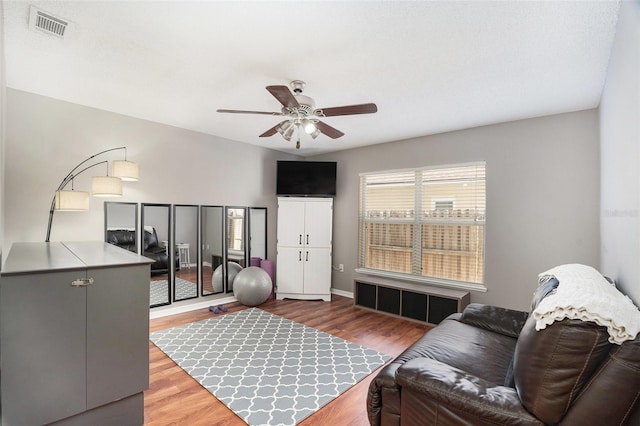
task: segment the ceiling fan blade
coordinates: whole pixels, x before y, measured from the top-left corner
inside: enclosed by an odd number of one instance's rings
[[[277,124],[260,135],[258,136],[261,137],[269,137],[277,133],[277,128],[287,122],[287,120],[285,120]]]
[[[267,86],[266,89],[285,107],[291,108],[300,106],[298,102],[292,93],[287,86],[279,85],[275,85],[271,86]]]
[[[332,127],[321,121],[317,121],[319,122],[315,123],[317,129],[324,134],[333,139],[336,139],[344,135],[344,133]]]
[[[284,114],[280,112],[271,112],[259,111],[241,110],[221,109],[217,109],[217,112],[222,113],[232,113],[253,114],[258,114],[267,115],[280,116]]]
[[[263,133],[258,136],[260,137],[269,137],[277,133],[276,128],[277,125],[269,129]]]
[[[338,107],[322,108],[318,108],[317,111],[319,116],[329,117],[334,116],[347,115],[366,114],[373,113],[377,112],[377,108],[376,104],[372,103],[368,103],[366,104],[361,104],[345,106]]]

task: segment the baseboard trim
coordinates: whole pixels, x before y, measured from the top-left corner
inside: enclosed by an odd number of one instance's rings
[[[184,313],[209,307],[209,306],[229,303],[238,301],[235,297],[231,296],[226,296],[228,297],[214,299],[210,299],[178,306],[164,307],[160,307],[152,309],[149,316],[150,319],[159,318],[176,314]]]
[[[210,299],[178,306],[162,307],[151,309],[149,317],[151,319],[160,318],[172,315],[198,310],[213,305],[230,303],[238,300],[232,296],[215,299]],[[354,297],[353,292],[346,291],[332,288],[330,293],[353,299]]]
[[[353,292],[350,292],[333,288],[331,288],[331,293],[334,294],[345,297],[353,299],[354,297]]]

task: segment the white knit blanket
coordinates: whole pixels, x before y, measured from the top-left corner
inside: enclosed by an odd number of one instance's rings
[[[568,264],[553,268],[539,275],[540,279],[550,276],[555,277],[559,283],[556,291],[543,299],[534,310],[533,315],[536,320],[536,330],[540,330],[556,321],[560,321],[566,318],[593,322],[608,329],[610,343],[620,344],[627,340],[633,340],[640,331],[640,311],[628,297],[619,292],[615,286],[611,284],[596,270],[589,266],[577,264]]]

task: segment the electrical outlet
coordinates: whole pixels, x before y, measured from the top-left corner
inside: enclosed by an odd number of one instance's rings
[[[338,268],[339,272],[344,272],[344,266],[343,264],[339,264]]]

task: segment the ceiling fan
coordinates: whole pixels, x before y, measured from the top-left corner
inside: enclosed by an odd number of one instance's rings
[[[315,139],[321,132],[334,140],[344,135],[341,131],[332,127],[320,120],[321,118],[344,115],[369,114],[377,112],[377,106],[373,103],[360,104],[326,108],[315,108],[315,101],[311,98],[302,94],[306,82],[299,80],[295,80],[290,83],[291,90],[286,86],[280,84],[265,87],[282,105],[281,112],[273,112],[223,109],[217,109],[218,113],[233,113],[258,114],[280,116],[287,116],[288,118],[262,133],[259,137],[269,137],[277,133],[283,136],[289,142],[297,130],[297,139],[296,148],[300,149],[300,129]]]

